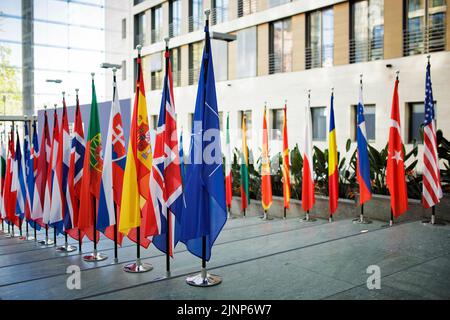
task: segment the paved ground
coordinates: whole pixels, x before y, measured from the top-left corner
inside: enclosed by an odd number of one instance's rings
[[[355,225],[349,219],[331,223],[323,220],[307,223],[292,219],[264,222],[257,218],[231,219],[221,234],[213,251],[213,257],[209,267],[211,272],[223,276],[223,282],[220,286],[209,288],[194,288],[185,284],[185,277],[199,269],[200,261],[188,253],[182,243],[177,247],[175,257],[172,263],[172,278],[165,278],[165,256],[155,249],[143,250],[144,261],[153,264],[155,270],[142,274],[128,274],[122,271],[123,263],[134,260],[135,246],[127,240],[119,251],[119,264],[112,264],[113,243],[105,238],[99,242],[99,249],[110,257],[107,261],[96,263],[85,263],[78,252],[67,254],[57,253],[54,247],[39,247],[33,242],[23,242],[16,238],[10,239],[0,233],[0,299],[7,299],[450,299],[450,226],[436,227],[423,225],[419,222],[407,222],[387,229],[382,222],[375,222],[369,225]],[[66,268],[71,265],[78,265],[81,269],[81,290],[68,290]],[[366,271],[370,265],[379,265],[381,273],[381,290],[368,290],[366,283],[369,276]],[[83,252],[90,252],[92,244],[84,243]],[[58,244],[64,240],[58,237]]]

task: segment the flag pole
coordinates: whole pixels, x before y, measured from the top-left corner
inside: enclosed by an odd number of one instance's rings
[[[329,205],[330,210],[329,221],[329,223],[332,223],[333,221],[333,213],[331,212],[331,208]],[[332,98],[332,102],[333,104],[334,94],[334,87],[332,87],[331,90],[332,97],[331,100]],[[330,194],[328,194],[329,198],[329,201],[331,201]],[[331,117],[331,112],[330,110],[329,117]],[[328,186],[330,182],[328,179]],[[330,177],[328,174],[328,178]],[[330,120],[327,121],[330,122]],[[328,165],[329,167],[329,162]],[[330,149],[330,147],[328,148]],[[328,151],[330,152],[330,150]]]
[[[311,218],[309,212],[311,211],[307,210],[305,214],[305,217],[300,221],[307,222],[315,222],[316,220],[315,218]],[[308,89],[307,93],[308,97],[308,109],[310,109],[310,103],[311,89]],[[313,159],[311,159],[311,164],[309,165],[313,166]],[[305,121],[310,121],[306,119],[305,119]]]
[[[150,271],[153,269],[153,265],[146,263],[142,263],[140,255],[140,240],[141,242],[140,225],[136,229],[137,236],[136,234],[136,261],[132,263],[125,265],[123,268],[124,271],[130,273],[142,273]],[[141,57],[142,45],[138,44],[136,48],[138,52],[138,60],[137,58],[138,68],[137,80],[139,84],[142,76],[141,72],[141,66],[140,68],[141,61]],[[141,90],[138,86],[135,90]],[[139,108],[139,105],[136,107]]]
[[[81,232],[79,228],[78,227],[78,232],[77,230],[78,236],[78,248],[80,255],[82,252],[82,241]],[[78,106],[79,98],[79,89],[77,88],[75,89],[76,93],[76,103]],[[78,209],[79,207],[80,201],[81,200],[77,199],[78,203]]]
[[[118,263],[118,236],[117,231],[118,233],[117,226],[117,204],[113,200],[115,223],[113,228],[114,230],[114,256],[113,263],[116,264]],[[113,85],[114,83],[113,92],[113,104],[116,96],[116,84],[117,80],[116,76],[117,68],[112,68],[113,74]]]
[[[206,262],[206,252],[207,240],[205,234],[202,237],[202,265],[200,274],[194,275],[187,278],[186,281],[189,285],[199,287],[208,287],[217,285],[222,282],[222,277],[215,275],[207,273]],[[209,18],[211,11],[209,10],[205,10],[205,39],[208,40],[209,28]],[[205,104],[206,102],[206,87],[208,72],[208,63],[203,65],[203,72],[204,80],[205,84],[203,94]],[[210,58],[210,48],[207,41],[205,41],[205,52],[208,58]],[[204,58],[202,64],[205,60]],[[244,215],[245,217],[245,210]]]

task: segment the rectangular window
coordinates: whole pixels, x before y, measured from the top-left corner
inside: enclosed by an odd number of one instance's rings
[[[424,122],[424,116],[425,118],[424,109],[424,102],[418,103],[409,103],[407,111],[408,119],[408,140],[407,138],[408,143],[413,143],[414,140],[419,143],[423,143],[421,132],[421,128]]]
[[[189,32],[192,32],[197,30],[201,28],[202,27],[203,19],[202,21],[203,13],[203,0],[190,0],[189,3]]]
[[[189,44],[189,85],[192,85],[197,83],[198,82],[202,56],[203,42],[202,41],[198,42]]]
[[[326,141],[326,133],[327,127],[326,122],[327,118],[326,111],[326,107],[312,107],[311,109],[312,125],[312,136],[313,140],[318,141]]]
[[[169,3],[169,37],[175,37],[180,35],[181,33],[181,17],[182,13],[181,4],[182,0],[171,0]]]
[[[273,7],[281,5],[287,3],[291,2],[293,0],[268,0],[269,7]]]
[[[155,132],[158,126],[158,116],[156,115],[151,115],[151,125],[152,130],[155,130]]]
[[[211,48],[214,61],[219,61],[221,62],[214,65],[215,79],[217,81],[223,81],[228,80],[228,43],[224,41],[212,39],[211,42]]]
[[[124,59],[121,64],[122,81],[125,81],[127,78],[127,67],[126,62]]]
[[[181,85],[181,48],[179,47],[171,50],[170,56],[171,62],[172,71],[173,83],[174,87],[177,87]]]
[[[252,14],[256,12],[257,12],[257,0],[238,0],[238,17],[241,17]]]
[[[237,58],[238,56],[236,67],[236,74],[237,78],[255,77],[257,70],[257,31],[256,27],[249,28],[238,31],[237,36]]]
[[[312,12],[307,15],[306,60],[306,67],[307,69],[333,65],[333,55],[334,33],[334,21],[333,8]]]
[[[157,42],[162,41],[162,36],[163,36],[162,32],[163,20],[163,16],[162,7],[161,5],[151,9],[152,19],[151,18],[152,32],[152,43],[156,43]]]
[[[273,22],[270,24],[269,55],[269,72],[270,74],[282,72],[287,72],[292,71],[292,57],[293,39],[291,23],[291,18]]]
[[[272,111],[271,109],[272,117],[272,130],[271,139],[276,140],[282,140],[283,120],[284,114],[283,109],[273,109]]]
[[[158,90],[162,89],[163,77],[164,77],[163,64],[163,55],[161,52],[153,54],[150,56],[150,60],[149,62],[150,64],[149,69],[150,67],[151,81],[151,90]],[[144,77],[145,79],[145,74]]]
[[[126,39],[126,32],[127,34],[126,25],[126,19],[124,19],[126,18],[122,19],[122,24],[121,22],[122,29],[121,27],[122,35],[122,39]]]
[[[222,132],[227,129],[223,127],[223,112],[221,111],[218,113],[219,117],[219,128],[221,132]]]
[[[375,141],[376,135],[376,109],[374,104],[366,104],[368,105],[364,105],[364,115],[366,127],[366,133],[368,141]],[[353,131],[353,137],[354,141],[356,141],[357,131],[357,106],[355,105],[354,104],[352,113],[353,115],[353,124],[354,122]]]
[[[445,24],[446,18],[446,11],[447,9],[445,0],[405,0],[405,19],[404,50],[404,54],[405,56],[445,50],[446,40]]]
[[[350,62],[353,63],[384,59],[384,54],[383,50],[384,46],[384,0],[363,0],[353,2],[351,8],[351,28],[350,51]]]
[[[244,111],[240,111],[239,121],[238,126],[239,129],[240,127],[241,137],[242,137],[242,121],[244,114],[246,118],[246,131],[247,141],[251,140],[252,136],[252,112],[251,110],[248,110]]]
[[[148,44],[147,43],[145,35],[146,27],[146,12],[142,12],[137,15],[136,14],[134,18],[135,32],[135,46],[140,45],[138,44],[144,45]]]
[[[213,25],[222,23],[228,21],[228,10],[229,0],[213,0],[212,5],[213,5],[212,16],[212,23]]]

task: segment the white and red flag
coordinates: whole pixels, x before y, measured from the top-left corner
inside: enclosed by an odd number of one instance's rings
[[[305,212],[309,212],[313,207],[315,202],[314,185],[313,158],[312,130],[312,125],[310,105],[310,95],[308,92],[308,104],[306,108],[305,119],[306,123],[305,123],[303,155],[303,164],[302,187],[302,207]]]

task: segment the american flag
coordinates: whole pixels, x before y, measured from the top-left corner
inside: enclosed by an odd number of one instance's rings
[[[431,78],[431,66],[428,62],[426,76],[426,90],[424,107],[425,107],[424,135],[423,176],[423,191],[422,200],[425,208],[429,208],[439,203],[443,195],[441,187],[440,178],[439,161],[437,149],[437,144],[435,120],[435,112]]]

